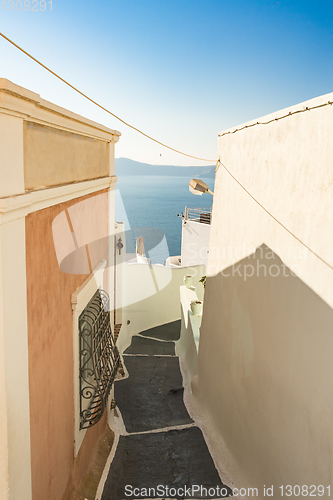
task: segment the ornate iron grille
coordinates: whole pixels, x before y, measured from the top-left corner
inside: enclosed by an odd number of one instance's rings
[[[88,428],[97,423],[101,418],[105,409],[108,397],[119,366],[120,359],[118,350],[115,344],[111,329],[109,305],[110,303],[108,294],[102,290],[97,290],[79,317],[80,357],[80,429]]]

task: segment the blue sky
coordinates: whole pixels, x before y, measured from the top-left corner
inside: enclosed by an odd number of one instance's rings
[[[99,1],[53,0],[52,13],[47,2],[45,12],[18,11],[21,2],[0,2],[0,31],[111,111],[155,138],[189,154],[206,158],[216,158],[217,134],[222,130],[317,96],[333,91],[333,3],[328,1],[212,0],[117,0]],[[40,94],[44,98],[121,132],[122,136],[116,147],[116,155],[154,164],[199,165],[204,163],[182,157],[163,148],[142,137],[92,105],[34,63],[4,40],[0,38],[0,76]]]

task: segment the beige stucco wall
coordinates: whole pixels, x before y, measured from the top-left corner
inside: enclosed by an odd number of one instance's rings
[[[333,345],[333,271],[307,250],[250,198],[221,166],[216,175],[212,227],[199,355],[199,376],[194,385],[197,399],[206,411],[206,426],[215,439],[219,458],[232,464],[234,477],[240,486],[257,486],[262,497],[263,485],[274,485],[277,498],[279,485],[330,484],[333,479],[333,433],[332,428],[333,404],[331,384],[333,373],[332,363]],[[331,105],[290,116],[266,125],[259,125],[219,137],[219,158],[248,191],[293,233],[333,266],[333,238],[331,228],[333,217],[333,109]],[[264,121],[287,114],[292,111],[333,101],[333,93],[254,121]]]
[[[24,128],[24,152],[25,186],[27,190],[42,186],[47,186],[107,176],[109,163],[109,145],[106,141],[102,141],[30,122],[26,122]]]
[[[32,189],[82,181],[114,175],[114,145],[119,139],[120,133],[103,126],[42,99],[39,95],[21,87],[5,79],[0,78],[0,171],[1,177],[0,196],[9,196]],[[18,186],[18,178],[22,184]],[[24,176],[21,175],[24,168]]]
[[[20,118],[6,114],[0,114],[0,174],[1,178],[0,189],[0,197],[16,194],[24,191],[24,182],[23,149],[23,120]],[[0,101],[1,99],[1,92],[0,94]]]

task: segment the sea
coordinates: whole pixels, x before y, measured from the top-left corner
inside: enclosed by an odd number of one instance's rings
[[[209,194],[204,194],[200,196],[193,195],[189,190],[190,177],[172,176],[119,176],[116,186],[115,207],[115,221],[124,221],[126,234],[126,253],[135,253],[136,245],[136,238],[143,235],[146,255],[150,258],[152,263],[164,264],[167,257],[181,254],[181,238],[182,220],[180,216],[185,210],[185,206],[192,208],[208,208],[212,206],[213,197]],[[214,189],[214,178],[201,178],[213,192]]]

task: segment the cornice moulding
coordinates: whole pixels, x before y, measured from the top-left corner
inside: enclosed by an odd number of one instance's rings
[[[121,134],[120,132],[108,128],[100,124],[43,99],[37,94],[15,84],[6,79],[0,78],[0,113],[11,114],[15,116],[21,117],[25,120],[63,129],[71,132],[96,138],[110,142],[117,142]]]
[[[26,216],[30,213],[50,207],[77,198],[99,191],[106,189],[113,189],[117,180],[117,176],[107,177],[54,187],[36,190],[24,193],[20,195],[0,199],[0,225],[1,225]]]

